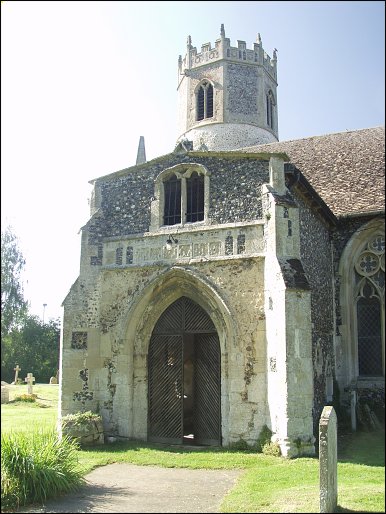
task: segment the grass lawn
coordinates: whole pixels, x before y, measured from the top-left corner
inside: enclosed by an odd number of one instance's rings
[[[47,428],[56,427],[58,412],[58,401],[59,385],[38,384],[33,386],[33,394],[37,394],[36,402],[32,403],[14,401],[15,397],[23,394],[27,394],[27,385],[9,385],[9,393],[10,403],[1,405],[1,428],[2,432],[15,431],[29,431],[34,428]]]
[[[86,473],[99,466],[115,462],[125,462],[142,465],[158,465],[168,467],[178,467],[216,469],[229,469],[236,468],[245,470],[236,483],[222,501],[221,512],[319,512],[319,462],[317,458],[309,458],[287,459],[260,454],[250,451],[233,451],[222,448],[193,449],[131,441],[126,443],[119,442],[101,447],[79,450],[79,464]],[[338,512],[385,512],[384,437],[384,431],[375,433],[338,434]],[[1,406],[2,431],[17,430],[27,430],[36,423],[40,426],[54,427],[57,419],[57,404],[58,386],[50,385],[35,385],[32,391],[38,395],[37,404],[13,403]],[[27,391],[25,386],[11,386],[10,398]]]

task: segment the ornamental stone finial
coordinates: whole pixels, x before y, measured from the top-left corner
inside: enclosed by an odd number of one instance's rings
[[[190,49],[192,45],[192,40],[190,35],[188,35],[187,41],[187,45]]]
[[[277,60],[277,51],[278,51],[275,47],[273,50],[273,60]]]
[[[138,165],[146,162],[146,158],[145,145],[144,136],[140,136],[140,137],[137,154],[136,165]]]
[[[225,38],[225,33],[224,24],[221,24],[220,35]]]
[[[257,35],[256,43],[257,42],[260,46],[262,43],[261,36],[259,32]]]

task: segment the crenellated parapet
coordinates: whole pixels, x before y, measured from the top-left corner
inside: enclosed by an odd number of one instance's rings
[[[273,79],[277,80],[277,60],[276,49],[274,49],[272,58],[267,54],[263,48],[260,34],[257,35],[256,41],[251,49],[247,48],[246,42],[241,40],[237,40],[237,46],[231,46],[230,39],[225,37],[224,25],[221,25],[221,33],[220,38],[216,40],[214,46],[209,42],[201,45],[201,50],[199,53],[196,47],[192,46],[191,37],[188,36],[186,56],[184,58],[180,55],[178,60],[179,74],[182,75],[188,70],[194,69],[207,63],[211,63],[223,59],[232,62],[238,63],[243,62],[247,64],[252,64],[262,66]]]

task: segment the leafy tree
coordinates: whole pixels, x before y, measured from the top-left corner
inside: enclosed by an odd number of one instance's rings
[[[43,323],[38,316],[27,315],[22,326],[11,331],[9,335],[5,338],[5,343],[3,348],[1,376],[4,381],[11,382],[14,378],[14,369],[16,362],[22,370],[21,377],[25,377],[28,372],[32,372],[37,382],[42,383],[48,383],[51,376],[55,376],[59,367],[60,320],[49,319],[48,323]]]
[[[21,252],[18,247],[18,240],[9,225],[1,235],[1,337],[3,346],[3,338],[13,329],[19,326],[27,312],[28,307],[23,295],[23,290],[20,275],[25,265],[25,260]]]

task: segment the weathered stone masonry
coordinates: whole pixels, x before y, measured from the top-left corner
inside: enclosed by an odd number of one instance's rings
[[[265,314],[264,257],[265,253],[262,185],[271,180],[268,162],[264,157],[240,158],[233,154],[216,158],[195,153],[185,156],[172,156],[100,179],[95,184],[99,201],[93,206],[94,215],[84,229],[80,276],[66,299],[62,355],[73,375],[64,374],[62,386],[62,413],[88,408],[102,412],[106,432],[110,435],[146,439],[147,351],[151,330],[168,301],[183,293],[192,297],[212,313],[220,337],[222,380],[222,431],[223,445],[242,438],[253,445],[265,423],[271,425],[272,414],[267,408],[267,364]],[[179,243],[176,247],[177,253],[169,253],[161,248],[169,231],[175,232],[176,227],[163,227],[158,231],[150,232],[150,205],[153,200],[155,179],[162,170],[182,162],[187,165],[199,164],[209,170],[210,188],[208,223],[177,228]],[[303,442],[307,448],[313,447],[308,422],[281,428],[279,419],[275,418],[278,440],[283,440],[283,451],[293,454],[292,441],[306,431],[308,435]],[[101,245],[104,249],[101,261],[97,261],[95,252]],[[291,235],[286,254],[290,258],[294,249]],[[295,216],[292,229],[295,240],[299,233]],[[308,336],[302,337],[297,344],[311,344]],[[307,415],[307,409],[293,414],[303,419]],[[295,323],[299,323],[302,310],[299,305]],[[282,372],[281,358],[278,362],[278,377]],[[130,259],[126,259],[128,247],[132,249]],[[87,391],[83,388],[87,368]],[[276,222],[274,212],[271,224]],[[284,167],[281,180],[284,184]],[[138,205],[138,211],[131,206]]]
[[[308,278],[311,290],[312,347],[314,376],[314,433],[317,433],[317,427],[324,405],[332,401],[332,397],[328,397],[328,380],[332,381],[335,371],[335,364],[333,342],[333,267],[332,258],[330,228],[323,216],[312,211],[301,196],[297,195],[300,214],[300,231],[301,259],[304,266],[305,273]]]
[[[195,156],[191,157],[184,157],[170,156],[166,158],[159,158],[154,165],[144,164],[137,169],[130,168],[124,175],[119,172],[104,182],[99,178],[95,187],[100,187],[102,200],[100,204],[101,215],[89,221],[87,227],[89,234],[89,244],[96,245],[105,237],[120,236],[131,234],[148,232],[150,224],[150,200],[154,195],[154,181],[158,174],[165,169],[181,163],[188,164],[197,163],[206,167],[210,173],[210,210],[209,223],[213,224],[255,220],[261,217],[261,202],[259,190],[262,184],[268,180],[268,170],[267,161],[245,159],[238,159],[231,155],[228,159]]]

